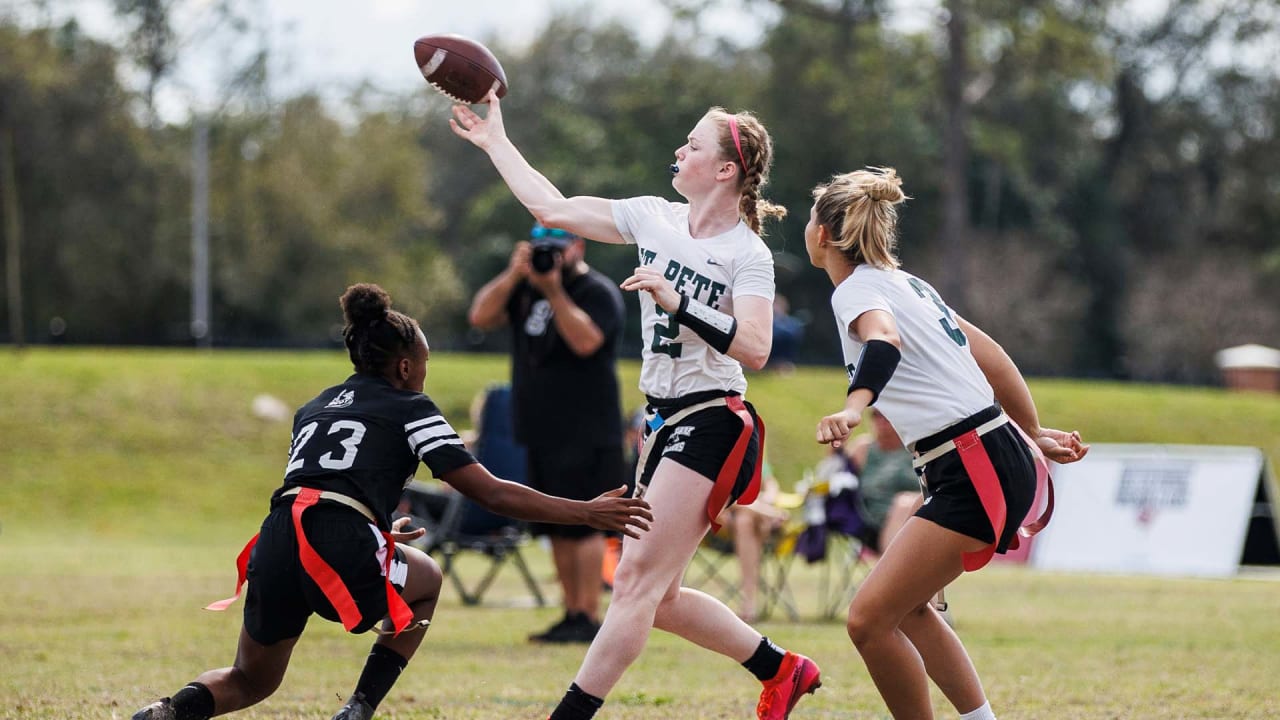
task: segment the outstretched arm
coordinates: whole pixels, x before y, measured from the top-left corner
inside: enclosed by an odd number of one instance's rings
[[[441,479],[491,512],[522,520],[552,523],[586,525],[603,530],[621,532],[632,537],[638,537],[640,531],[647,531],[653,518],[647,502],[642,499],[623,496],[627,489],[625,485],[601,495],[590,501],[577,501],[550,496],[517,483],[501,479],[493,475],[480,463],[470,463],[445,474]]]
[[[528,162],[506,135],[499,100],[492,91],[488,97],[489,111],[483,118],[466,105],[454,105],[450,126],[454,133],[484,150],[516,198],[546,227],[559,228],[596,241],[618,244],[625,242],[613,220],[611,201],[604,198],[585,196],[565,198],[558,188]]]
[[[962,318],[958,318],[959,324],[969,341],[972,354],[994,391],[996,399],[1013,421],[1017,423],[1036,443],[1048,458],[1060,463],[1068,463],[1082,459],[1090,448],[1083,443],[1078,431],[1067,432],[1041,426],[1033,399],[1025,380],[1013,361],[997,342],[980,329]]]

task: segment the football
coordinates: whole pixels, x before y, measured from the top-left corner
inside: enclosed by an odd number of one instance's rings
[[[504,97],[507,91],[507,81],[504,70],[490,50],[480,43],[457,34],[430,34],[415,40],[414,49],[415,59],[423,76],[434,88],[457,102],[472,104],[482,103],[491,89],[495,90],[498,97]]]

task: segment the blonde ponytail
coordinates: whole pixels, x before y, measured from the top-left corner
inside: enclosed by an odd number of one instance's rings
[[[832,244],[856,265],[865,263],[883,269],[896,269],[900,264],[896,256],[898,225],[897,205],[910,198],[901,190],[902,182],[893,168],[870,167],[866,169],[834,176],[830,182],[815,187],[813,193],[818,222],[829,230],[833,239]]]

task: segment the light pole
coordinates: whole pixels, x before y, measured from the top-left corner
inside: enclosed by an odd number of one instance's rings
[[[198,112],[192,115],[192,211],[191,216],[192,248],[191,316],[190,331],[197,347],[208,348],[212,346],[212,330],[210,316],[210,284],[208,219],[209,213],[209,128],[206,116]]]

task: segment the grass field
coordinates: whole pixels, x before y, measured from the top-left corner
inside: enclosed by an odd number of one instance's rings
[[[0,578],[0,718],[123,718],[155,696],[169,693],[206,668],[230,663],[239,614],[209,614],[197,608],[231,592],[233,555],[254,529],[279,478],[288,440],[288,424],[259,421],[248,412],[253,396],[269,392],[294,407],[345,376],[348,367],[340,353],[193,352],[77,349],[0,355]],[[1280,718],[1280,583],[1264,580],[1203,581],[1049,574],[1001,565],[961,579],[948,592],[958,626],[1002,718]],[[503,573],[490,606],[465,609],[447,589],[428,641],[380,711],[379,718],[542,718],[572,677],[583,648],[533,648],[522,639],[555,619],[555,608],[528,609],[514,574]],[[1257,445],[1280,460],[1280,403],[1273,397],[1237,395],[1214,390],[1044,380],[1033,384],[1045,422],[1082,429],[1091,441]],[[648,649],[610,698],[600,718],[744,718],[753,714],[755,683],[740,667],[655,632]],[[335,626],[317,621],[299,646],[290,674],[278,694],[239,718],[328,718],[355,683],[369,639],[347,637]],[[804,369],[792,376],[753,375],[751,397],[769,422],[771,456],[785,485],[822,453],[811,439],[813,421],[840,401],[844,385],[840,369]],[[884,718],[879,700],[839,623],[774,622],[761,627],[777,641],[819,659],[826,685],[796,711],[795,718]],[[505,357],[438,354],[432,361],[427,390],[459,427],[474,391],[507,375]],[[799,568],[792,587],[804,610],[815,580],[812,569]],[[547,554],[534,544],[526,552],[553,598]],[[634,364],[623,367],[625,403],[638,405]],[[936,695],[940,717],[954,716]]]

